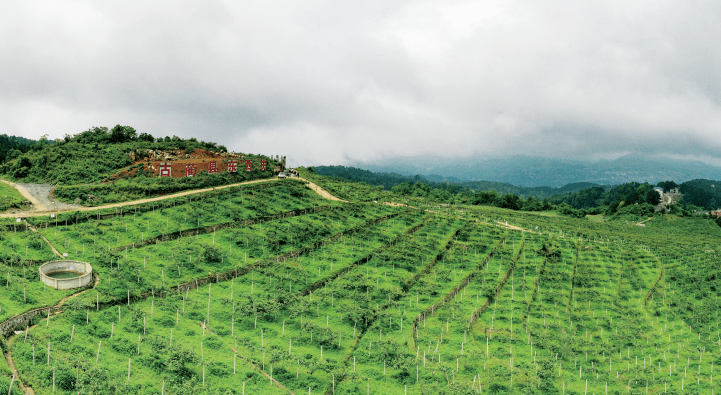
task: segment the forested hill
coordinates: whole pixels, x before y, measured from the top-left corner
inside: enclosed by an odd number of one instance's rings
[[[381,186],[386,190],[391,190],[405,195],[414,194],[412,190],[420,188],[429,192],[433,189],[446,191],[454,195],[460,192],[496,191],[502,194],[513,194],[524,198],[533,197],[537,199],[543,199],[558,194],[578,191],[592,187],[604,189],[609,189],[609,186],[602,186],[597,184],[584,182],[569,184],[559,188],[545,187],[521,187],[502,182],[486,181],[453,181],[439,182],[435,180],[444,178],[439,176],[424,176],[420,175],[406,176],[394,173],[375,172],[347,166],[317,166],[313,168],[316,173],[320,175],[342,178],[351,181],[364,182],[370,185]]]
[[[64,202],[91,206],[153,197],[186,190],[204,188],[273,177],[275,167],[279,165],[279,159],[257,154],[228,152],[225,146],[214,143],[176,137],[155,137],[147,133],[138,133],[133,127],[117,125],[111,129],[97,127],[50,142],[45,137],[37,142],[11,138],[7,139],[6,155],[0,158],[0,177],[18,182],[54,184],[53,194],[55,198]],[[245,171],[238,171],[238,160],[250,160],[250,168]],[[234,162],[234,170],[230,170],[231,157]],[[164,167],[165,176],[161,177],[161,171]]]
[[[0,136],[0,174],[17,181],[28,182],[74,184],[98,182],[107,179],[122,169],[134,164],[133,152],[150,149],[155,150],[182,150],[191,151],[197,149],[221,152],[228,152],[225,147],[216,143],[199,141],[195,138],[183,139],[175,137],[156,138],[146,133],[139,134],[132,127],[118,125],[111,129],[104,127],[95,127],[72,136],[66,135],[64,139],[49,141],[44,138],[39,141],[30,140],[14,137]]]

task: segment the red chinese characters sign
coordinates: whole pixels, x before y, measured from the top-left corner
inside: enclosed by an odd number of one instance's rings
[[[260,170],[263,171],[265,171],[267,168],[267,162],[264,158],[263,160],[261,160]]]
[[[237,172],[237,161],[235,160],[230,160],[228,163],[228,167],[227,171],[230,172]]]
[[[189,177],[193,177],[196,175],[197,171],[197,164],[187,164],[186,167],[186,176]]]
[[[245,166],[245,170],[248,171],[252,171],[253,166],[252,164],[252,160],[246,160]]]
[[[160,163],[160,176],[163,177],[167,177],[171,176],[171,172],[172,164],[168,162],[163,162],[165,163]]]
[[[216,173],[218,172],[217,163],[216,161],[213,161],[209,163],[209,166],[208,173]]]

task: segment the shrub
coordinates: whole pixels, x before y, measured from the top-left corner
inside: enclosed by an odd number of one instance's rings
[[[210,263],[215,262],[221,262],[223,256],[223,252],[219,248],[212,246],[206,246],[203,251],[202,255],[202,259],[206,262]]]

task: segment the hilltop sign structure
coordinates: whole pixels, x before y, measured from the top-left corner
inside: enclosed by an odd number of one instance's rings
[[[197,164],[187,164],[186,167],[186,176],[188,177],[192,177],[196,176],[197,170]]]
[[[170,162],[165,162],[160,164],[160,176],[163,177],[170,177],[171,175],[172,166]]]
[[[239,169],[242,165],[246,172],[251,172],[255,170],[280,172],[284,170],[283,162],[286,157],[279,156],[275,156],[252,158],[236,154],[234,158],[225,158],[217,156],[208,158],[208,155],[198,158],[176,158],[166,156],[163,162],[148,163],[146,167],[155,172],[155,175],[161,177],[197,177],[200,173],[205,172],[209,174],[217,174],[225,172],[235,173],[243,170]],[[271,162],[277,158],[278,162]]]

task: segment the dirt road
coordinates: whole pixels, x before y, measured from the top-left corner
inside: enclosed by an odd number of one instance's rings
[[[26,189],[19,185],[2,180],[0,180],[18,189],[20,193],[33,203],[35,210],[26,212],[6,213],[0,214],[0,218],[20,218],[41,216],[55,213],[73,211],[94,211],[102,209],[137,205],[195,194],[217,190],[258,183],[276,181],[283,182],[276,178],[256,180],[203,189],[186,191],[158,197],[91,207],[82,207],[54,210],[50,210],[30,194]],[[345,200],[339,199],[317,185],[302,178],[298,178],[302,181],[308,182],[308,187],[326,199],[346,202]]]
[[[522,231],[523,232],[531,232],[531,231],[517,226],[511,225],[509,225],[500,221],[494,221],[502,227],[509,229]]]
[[[327,199],[332,200],[338,201],[347,202],[346,200],[339,199],[317,185],[313,183],[302,178],[298,178],[301,180],[306,181],[309,188],[313,190],[321,196]]]
[[[45,207],[47,211],[72,210],[76,210],[83,206],[72,204],[68,204],[57,200],[52,196],[52,192],[55,186],[51,184],[16,183],[17,189],[23,188],[31,195],[37,199],[43,207]]]
[[[39,234],[46,244],[50,247],[54,254],[58,256],[62,259],[64,257],[48,239],[33,226],[29,223],[26,221],[24,221],[26,225],[27,228],[31,230],[31,231]]]

